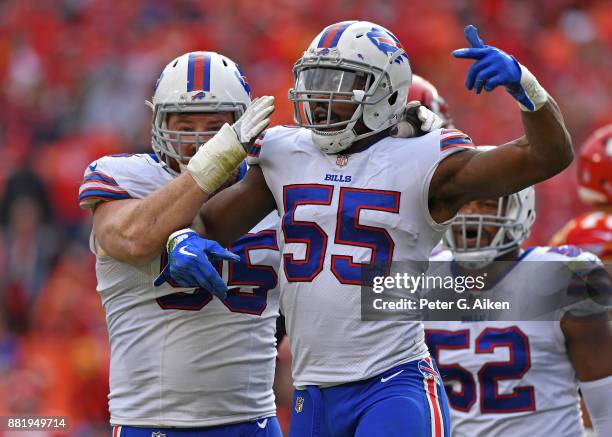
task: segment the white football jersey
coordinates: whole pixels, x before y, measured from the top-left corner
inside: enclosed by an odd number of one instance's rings
[[[438,367],[445,384],[451,410],[452,435],[458,437],[539,436],[572,437],[584,435],[584,431],[579,404],[577,380],[565,346],[565,338],[558,321],[447,321],[425,322],[426,341],[437,362]],[[520,296],[540,296],[567,287],[567,264],[574,261],[599,262],[596,256],[569,248],[534,247],[523,252],[518,263],[489,290],[481,292],[484,298],[488,292],[509,297],[509,301],[520,302]],[[433,257],[431,261],[451,261],[453,256],[448,250]]]
[[[281,217],[279,239],[282,261],[280,270],[281,304],[291,345],[294,382],[295,386],[337,384],[366,379],[397,365],[427,356],[422,323],[389,321],[367,322],[361,321],[360,298],[362,270],[371,265],[387,265],[392,261],[427,260],[432,249],[440,240],[446,226],[434,222],[428,211],[428,189],[431,176],[442,158],[472,145],[468,136],[456,130],[437,130],[419,138],[405,139],[386,137],[362,152],[350,155],[326,155],[314,144],[309,129],[279,126],[269,130],[256,141],[246,162],[260,165]]]
[[[179,427],[203,427],[242,422],[276,414],[272,387],[276,354],[275,341],[275,321],[278,315],[279,299],[276,270],[280,261],[276,238],[277,216],[273,212],[248,234],[242,237],[229,248],[243,258],[229,267],[224,262],[223,275],[230,288],[228,298],[223,302],[205,290],[173,288],[167,284],[154,288],[153,283],[165,263],[165,253],[149,264],[136,267],[96,253],[95,234],[91,237],[92,249],[97,256],[96,269],[99,291],[106,314],[111,349],[109,406],[112,424],[127,425]],[[139,155],[104,157],[91,164],[86,172],[80,192],[80,205],[89,209],[101,201],[144,197],[173,179],[152,153]]]

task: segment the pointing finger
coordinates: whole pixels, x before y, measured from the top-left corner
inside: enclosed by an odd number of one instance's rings
[[[466,38],[472,48],[484,48],[485,46],[483,40],[479,37],[477,28],[473,25],[469,25],[465,27],[464,32]]]

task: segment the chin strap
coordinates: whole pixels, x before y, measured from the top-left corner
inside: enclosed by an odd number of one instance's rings
[[[373,130],[366,133],[357,135],[351,127],[350,135],[347,135],[346,139],[342,138],[336,142],[336,140],[328,147],[321,144],[324,140],[330,138],[317,134],[313,131],[312,133],[314,142],[319,146],[324,153],[329,154],[337,154],[349,148],[356,142],[362,139],[370,137],[379,133],[390,127],[391,126],[386,126],[377,130]],[[340,134],[337,134],[335,137],[349,133],[348,128]],[[348,145],[344,142],[348,142]]]

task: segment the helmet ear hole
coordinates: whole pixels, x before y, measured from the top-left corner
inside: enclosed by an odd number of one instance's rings
[[[397,99],[398,93],[396,90],[388,99],[388,103],[391,105],[394,105]]]

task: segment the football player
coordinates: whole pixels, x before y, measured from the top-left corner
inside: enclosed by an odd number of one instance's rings
[[[201,157],[224,125],[224,134],[235,136],[248,125],[252,129],[251,138],[257,136],[269,122],[268,117],[273,108],[271,98],[262,98],[251,103],[250,88],[239,66],[225,56],[212,52],[191,52],[173,59],[162,72],[152,100],[152,153],[103,157],[92,163],[85,172],[79,195],[79,206],[93,210],[92,250],[96,256],[97,289],[105,309],[111,347],[109,408],[114,437],[165,436],[281,436],[272,389],[275,361],[275,322],[278,312],[277,268],[279,261],[275,232],[278,221],[275,214],[265,218],[245,235],[237,237],[230,247],[239,257],[215,244],[200,247],[192,241],[195,233],[185,230],[176,233],[184,257],[194,256],[199,249],[213,253],[230,291],[226,295],[212,296],[218,285],[203,283],[207,288],[184,288],[179,280],[154,288],[153,282],[165,264],[164,245],[169,235],[192,221],[199,207],[209,197],[184,170],[193,154]],[[212,194],[242,178],[247,165],[242,164],[208,193]],[[241,214],[241,206],[236,206],[233,214]]]
[[[425,322],[427,344],[436,361],[447,390],[450,405],[452,436],[584,436],[578,393],[580,388],[598,435],[612,435],[612,327],[604,308],[601,313],[586,320],[568,312],[561,313],[556,321],[464,321]],[[516,303],[522,301],[527,305],[537,301],[533,298],[568,288],[571,269],[577,266],[601,265],[599,259],[594,255],[571,246],[520,248],[535,219],[535,193],[532,186],[500,199],[473,201],[461,209],[444,236],[445,247],[451,248],[433,257],[431,261],[447,261],[442,265],[431,264],[437,274],[471,275],[477,272],[487,272],[484,291],[461,294],[482,298],[497,296]]]
[[[578,194],[583,201],[593,206],[593,210],[582,214],[565,225],[552,239],[550,245],[568,244],[575,245],[594,253],[604,260],[612,260],[612,123],[595,131],[586,141],[580,151],[578,163]]]
[[[365,283],[362,272],[377,265],[391,270],[391,262],[406,261],[418,271],[460,207],[471,200],[507,195],[558,173],[572,161],[571,142],[557,105],[526,68],[505,52],[484,44],[472,25],[465,29],[471,47],[454,51],[456,57],[477,60],[469,69],[466,86],[478,93],[504,86],[519,103],[528,144],[521,140],[484,153],[474,150],[470,138],[460,131],[439,129],[411,140],[389,137],[389,131],[398,121],[412,80],[408,57],[395,35],[379,25],[361,21],[348,21],[325,27],[294,66],[295,87],[289,93],[298,126],[267,129],[248,154],[251,165],[244,180],[220,193],[202,207],[194,225],[200,234],[227,244],[275,208],[281,216],[280,246],[282,265],[280,270],[281,302],[292,351],[295,389],[290,436],[401,436],[450,435],[447,402],[424,341],[423,325],[418,322],[361,322],[360,289]],[[215,274],[205,256],[190,259],[210,275]],[[222,152],[226,157],[240,148],[227,146]],[[231,214],[237,203],[243,207],[241,215]],[[209,180],[199,180],[200,187]]]

